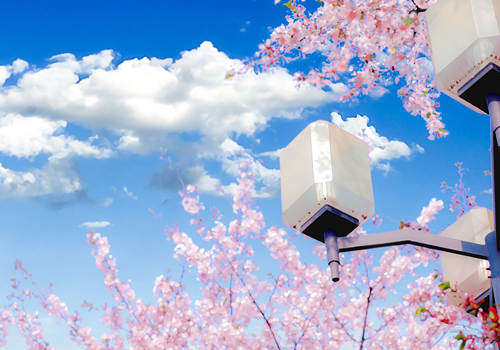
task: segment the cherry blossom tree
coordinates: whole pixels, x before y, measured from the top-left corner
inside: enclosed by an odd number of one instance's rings
[[[62,322],[69,338],[83,349],[316,349],[363,348],[376,349],[445,349],[466,346],[470,348],[491,348],[499,333],[499,320],[495,309],[485,312],[469,297],[465,306],[471,312],[445,303],[449,286],[435,270],[420,278],[417,271],[439,256],[432,250],[408,247],[387,249],[379,255],[367,251],[344,254],[340,283],[332,284],[323,262],[325,253],[324,246],[318,245],[313,249],[319,264],[305,260],[294,244],[295,236],[277,227],[266,227],[263,214],[252,202],[254,182],[252,172],[243,165],[232,201],[233,218],[226,220],[220,215],[210,218],[194,187],[189,185],[181,194],[181,202],[187,214],[192,216],[189,235],[177,226],[165,228],[165,237],[175,244],[174,255],[189,266],[201,289],[201,297],[194,298],[182,283],[167,275],[157,276],[153,288],[154,303],[146,303],[120,275],[107,238],[96,232],[88,232],[87,241],[92,248],[97,268],[103,273],[105,285],[113,300],[113,304],[97,306],[86,301],[81,305],[85,309],[100,312],[108,331],[99,335],[85,325],[79,310],[73,310],[56,295],[56,286],[38,288],[29,272],[19,260],[14,265],[17,275],[11,279],[12,292],[0,310],[0,346],[5,346],[8,332],[16,328],[24,338],[29,349],[52,349],[44,334],[40,313],[28,311],[27,301],[36,300],[47,315]],[[447,135],[437,109],[438,92],[434,87],[429,45],[422,13],[435,0],[322,0],[316,10],[310,14],[298,0],[290,0],[284,4],[291,10],[286,24],[276,28],[260,48],[256,63],[264,68],[317,54],[324,60],[321,67],[296,76],[299,81],[308,81],[327,88],[340,81],[346,84],[343,97],[348,98],[371,93],[378,87],[402,82],[399,92],[406,110],[425,119],[430,138]],[[436,213],[444,207],[443,202],[433,198],[414,222],[402,221],[401,225],[425,231]],[[453,207],[461,212],[460,201],[468,200],[464,206],[471,206],[475,199],[461,196],[460,192],[469,195],[460,178]],[[254,257],[256,250],[266,252],[276,263],[276,270],[260,266]],[[407,289],[405,278],[409,274],[413,279]],[[407,291],[402,297],[395,298],[396,291]],[[354,234],[367,234],[361,227]]]
[[[421,116],[425,121],[430,140],[447,134],[437,108],[439,93],[435,87],[427,30],[423,13],[435,0],[317,0],[320,4],[312,13],[308,12],[302,1],[291,0],[281,3],[290,9],[290,13],[286,18],[286,23],[274,29],[269,38],[259,48],[253,65],[266,68],[287,63],[293,60],[311,57],[320,58],[322,64],[317,69],[317,64],[308,72],[296,74],[298,81],[307,81],[318,86],[332,87],[339,82],[346,85],[341,98],[348,99],[363,94],[373,93],[375,89],[386,86],[392,83],[401,84],[397,94],[402,98],[404,106],[409,113]]]
[[[100,335],[85,326],[79,311],[70,309],[56,294],[53,286],[43,290],[34,285],[33,278],[19,260],[15,262],[16,277],[11,278],[12,292],[8,297],[8,303],[0,312],[0,346],[5,345],[6,333],[15,326],[24,338],[29,349],[52,349],[44,334],[40,314],[27,311],[24,303],[35,299],[47,315],[62,322],[70,339],[84,349],[273,349],[337,349],[341,348],[378,349],[441,349],[456,348],[462,344],[475,348],[487,348],[496,336],[489,326],[499,318],[488,319],[483,330],[479,319],[457,307],[448,305],[444,302],[448,288],[435,271],[423,277],[416,277],[418,268],[437,258],[437,253],[427,249],[407,247],[386,249],[379,257],[366,251],[344,254],[341,281],[333,285],[323,264],[325,252],[323,244],[313,248],[321,264],[306,262],[294,244],[294,235],[276,227],[266,227],[263,215],[253,203],[254,180],[250,169],[243,165],[232,201],[234,217],[227,222],[218,213],[208,219],[195,187],[189,186],[180,194],[182,206],[191,218],[191,235],[176,227],[166,227],[165,236],[175,244],[174,255],[188,265],[196,276],[202,292],[202,298],[193,298],[182,282],[163,275],[156,277],[153,288],[154,302],[146,303],[136,295],[132,285],[119,276],[116,258],[112,257],[108,239],[97,232],[88,232],[87,240],[93,251],[97,268],[102,271],[105,285],[115,303],[97,307],[86,301],[81,305],[84,309],[102,312],[102,320],[109,330]],[[427,225],[444,205],[440,200],[432,199],[411,227],[427,230]],[[255,262],[254,252],[263,249],[278,264],[277,273]],[[404,279],[409,273],[413,280],[407,290]],[[395,299],[396,290],[406,290],[406,295]],[[365,235],[364,229],[358,229],[354,234]],[[473,309],[478,307],[468,298]]]

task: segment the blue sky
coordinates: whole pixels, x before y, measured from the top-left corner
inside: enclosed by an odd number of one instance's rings
[[[458,179],[454,163],[461,160],[467,170],[464,179],[481,206],[491,207],[490,178],[482,173],[490,168],[489,117],[474,113],[444,95],[440,99],[442,116],[450,135],[442,140],[429,141],[423,120],[409,115],[403,108],[394,85],[346,104],[337,102],[338,91],[323,91],[310,86],[296,89],[291,70],[279,70],[224,79],[228,69],[241,67],[242,61],[252,56],[272,28],[282,23],[287,10],[269,0],[241,1],[71,1],[1,1],[0,94],[0,245],[3,251],[0,260],[0,293],[7,295],[14,260],[20,258],[42,287],[52,281],[56,293],[74,309],[84,298],[97,303],[106,291],[84,238],[90,227],[108,236],[123,277],[132,279],[134,288],[146,299],[150,297],[155,276],[170,270],[179,276],[181,267],[172,257],[172,247],[163,236],[164,225],[178,223],[189,231],[187,214],[183,216],[177,192],[183,182],[196,184],[209,211],[216,206],[230,219],[229,201],[216,193],[220,187],[230,194],[239,162],[250,157],[263,160],[257,171],[257,203],[264,212],[267,224],[282,226],[279,190],[279,163],[275,152],[286,145],[314,119],[332,120],[331,113],[338,113],[348,129],[367,121],[380,154],[371,160],[376,212],[384,221],[380,227],[367,226],[369,232],[394,230],[402,219],[414,220],[434,196],[445,201],[446,208],[430,226],[436,233],[456,220],[448,208],[450,194],[439,191],[442,180],[452,185]],[[294,238],[304,256],[310,257],[311,242]],[[62,344],[53,323],[47,330],[55,344]],[[13,335],[7,349],[21,349],[18,337]],[[308,69],[308,63],[297,62],[290,69]],[[152,215],[149,208],[162,216]]]

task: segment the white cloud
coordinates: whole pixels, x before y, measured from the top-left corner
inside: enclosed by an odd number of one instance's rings
[[[138,200],[138,198],[133,192],[129,191],[127,187],[125,185],[123,188],[124,193],[128,196],[134,200]]]
[[[486,194],[491,195],[493,192],[492,188],[488,188],[490,189],[486,189],[481,192],[481,194]]]
[[[374,126],[368,126],[369,118],[366,116],[357,115],[356,117],[349,117],[344,121],[341,115],[335,112],[331,112],[332,122],[344,130],[362,139],[368,143],[370,151],[369,155],[372,165],[386,173],[392,169],[388,161],[404,157],[407,158],[416,152],[423,153],[424,149],[419,145],[415,145],[412,150],[405,142],[397,140],[390,140],[386,137],[379,134]]]
[[[195,179],[193,184],[197,187],[198,190],[209,193],[217,195],[219,190],[222,186],[220,180],[216,178],[211,176],[202,165],[195,165],[192,170],[199,175]]]
[[[278,194],[280,190],[280,173],[279,169],[270,169],[266,167],[260,162],[256,161],[251,151],[244,148],[232,141],[232,147],[227,147],[227,140],[221,144],[217,159],[221,162],[223,171],[228,174],[234,177],[238,176],[241,164],[244,163],[249,164],[250,168],[249,170],[255,175],[255,180],[259,185],[254,192],[254,196],[258,198],[266,198],[274,196]],[[233,194],[237,184],[233,183],[222,187],[224,191]]]
[[[216,195],[219,194],[219,190],[222,186],[220,180],[209,175],[207,171],[202,164],[197,164],[195,165],[189,164],[185,163],[177,163],[175,168],[171,166],[166,167],[159,172],[153,175],[149,184],[155,187],[175,191],[182,190],[184,186],[191,184],[196,186],[198,190]]]
[[[11,65],[6,65],[0,66],[0,87],[4,84],[6,80],[14,74],[18,74],[22,72],[28,67],[28,63],[27,62],[20,59],[16,59]]]
[[[212,46],[211,42],[204,42],[196,49],[182,53],[182,57],[176,61],[144,58],[127,60],[115,67],[111,65],[112,52],[107,50],[77,61],[72,53],[52,57],[55,62],[42,69],[31,70],[23,74],[16,86],[0,90],[0,109],[21,114],[31,114],[33,110],[40,116],[57,120],[62,119],[91,127],[103,127],[119,132],[128,131],[171,132],[198,131],[205,135],[224,137],[233,134],[252,134],[282,110],[290,111],[309,106],[315,106],[335,98],[334,93],[328,93],[306,84],[297,89],[295,78],[283,69],[276,69],[259,74],[250,71],[225,79],[229,69],[241,70],[243,66],[241,61],[229,58]],[[79,76],[84,71],[89,76]]]
[[[415,148],[418,153],[423,153],[425,152],[424,148],[417,144],[416,143]]]
[[[3,85],[6,80],[11,76],[11,73],[7,66],[0,66],[0,85]]]
[[[181,142],[175,140],[177,147],[187,152],[198,155],[199,163],[193,166],[193,160],[186,157],[181,157],[186,160],[176,164],[176,168],[170,167],[166,167],[160,172],[154,175],[151,181],[151,185],[161,188],[172,190],[179,190],[181,185],[194,184],[199,190],[216,195],[227,194],[233,194],[236,188],[236,183],[233,182],[225,185],[218,179],[209,174],[201,162],[205,158],[216,159],[221,165],[221,170],[232,178],[238,177],[241,163],[252,164],[250,170],[255,174],[256,186],[254,193],[254,197],[265,198],[277,195],[280,189],[280,174],[278,169],[270,169],[266,167],[261,163],[257,161],[251,151],[243,147],[233,140],[227,139],[220,143],[213,141],[205,140],[200,144],[195,147],[190,149]]]
[[[226,138],[220,145],[220,147],[223,152],[228,155],[233,155],[238,154],[242,152],[244,152],[244,148],[238,144],[234,141],[228,138]]]
[[[102,201],[100,201],[99,205],[103,206],[101,207],[106,207],[106,208],[110,206],[113,202],[113,198],[109,197],[104,198]]]
[[[335,84],[327,91],[305,84],[298,87],[295,78],[284,69],[278,68],[257,74],[251,70],[243,71],[244,63],[219,51],[209,42],[204,42],[198,48],[183,52],[179,59],[137,58],[123,61],[114,65],[114,51],[107,50],[79,59],[70,53],[53,56],[46,67],[31,67],[23,61],[0,67],[0,82],[5,81],[12,74],[19,74],[17,81],[9,86],[0,85],[0,112],[4,115],[0,122],[0,137],[19,134],[21,128],[27,127],[28,133],[1,143],[0,152],[12,156],[29,158],[44,153],[52,159],[76,156],[104,158],[123,151],[145,154],[164,146],[177,134],[197,133],[199,141],[189,147],[191,151],[196,150],[199,154],[181,150],[176,154],[190,160],[192,166],[201,166],[204,159],[214,159],[223,162],[237,162],[241,157],[233,152],[251,154],[236,142],[238,135],[252,136],[257,132],[264,129],[272,118],[296,119],[302,117],[304,108],[313,107],[338,99],[345,89],[344,84]],[[107,130],[118,137],[114,148],[97,146],[95,138],[80,141],[64,132],[69,122],[93,130]],[[198,170],[200,188],[214,188],[219,182],[202,167],[203,171]],[[275,173],[262,167],[258,178],[265,188],[265,181],[274,183]],[[243,72],[228,78],[227,74],[230,70]],[[268,175],[273,180],[263,180]],[[225,165],[224,169],[235,168]]]
[[[10,67],[11,70],[13,74],[18,74],[26,70],[28,67],[29,66],[27,62],[21,59],[16,59],[12,64]]]
[[[3,167],[0,162],[0,195],[8,197],[35,197],[53,194],[67,194],[83,190],[83,186],[74,162],[67,159],[51,159],[43,169],[33,169],[26,171],[16,171]]]
[[[107,221],[95,221],[93,222],[85,222],[81,224],[80,223],[80,227],[83,227],[91,229],[94,228],[104,228],[112,225],[111,224],[111,223]]]
[[[97,147],[91,144],[96,138],[86,141],[77,140],[70,136],[65,136],[61,134],[66,126],[67,122],[62,120],[54,121],[38,117],[23,117],[17,114],[9,114],[0,118],[0,152],[10,156],[20,157],[32,157],[42,153],[50,154],[50,158],[59,159],[74,155],[87,157],[104,158],[110,157],[113,152],[109,149]]]
[[[381,85],[377,85],[370,91],[368,95],[373,98],[377,99],[389,92],[389,90],[383,86]]]
[[[49,69],[66,69],[72,71],[76,73],[91,73],[97,70],[110,68],[114,57],[112,50],[103,50],[97,54],[93,54],[88,56],[83,57],[81,60],[77,60],[75,56],[70,53],[66,53],[53,56],[50,59],[50,61],[55,62],[48,65]]]
[[[271,159],[279,159],[280,153],[283,149],[283,148],[273,151],[263,152],[258,155],[261,157],[267,157]]]

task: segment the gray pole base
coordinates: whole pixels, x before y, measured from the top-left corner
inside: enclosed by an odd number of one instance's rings
[[[338,239],[337,235],[335,231],[331,229],[327,229],[324,233],[324,239],[326,247],[328,265],[329,265],[331,276],[332,282],[339,282],[339,265],[340,267],[339,254]]]

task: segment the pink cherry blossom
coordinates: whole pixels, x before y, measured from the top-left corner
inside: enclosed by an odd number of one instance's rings
[[[334,285],[329,278],[324,261],[324,245],[310,247],[319,258],[318,263],[306,261],[302,255],[311,241],[277,227],[266,227],[263,215],[253,203],[254,183],[248,167],[241,170],[232,205],[234,216],[225,224],[220,217],[193,221],[194,232],[188,234],[176,226],[165,228],[165,235],[174,245],[174,255],[185,263],[193,272],[183,271],[197,280],[200,292],[198,297],[193,297],[182,283],[165,274],[156,277],[152,291],[153,302],[147,303],[137,296],[130,282],[124,282],[121,278],[107,238],[96,232],[89,232],[86,239],[92,248],[97,267],[103,274],[103,281],[114,301],[97,308],[86,301],[81,306],[89,311],[102,312],[101,320],[106,329],[102,335],[85,326],[79,313],[71,310],[52,290],[39,290],[28,270],[17,260],[14,267],[20,276],[12,279],[12,294],[8,297],[9,303],[0,313],[0,345],[5,345],[8,327],[15,326],[24,338],[29,349],[49,349],[38,314],[25,312],[24,302],[29,298],[36,299],[47,315],[62,322],[70,339],[82,348],[96,350],[121,349],[290,349],[338,349],[342,348],[397,349],[454,349],[463,341],[478,348],[487,347],[498,334],[460,308],[446,304],[446,289],[440,287],[439,272],[418,278],[415,270],[438,257],[433,251],[408,247],[387,249],[380,256],[366,251],[341,254],[342,266],[340,282]],[[433,199],[410,226],[425,228],[443,206],[442,202]],[[398,291],[405,291],[404,278],[409,274],[413,280],[401,299],[394,298]],[[352,235],[367,234],[364,228],[359,228]],[[260,257],[263,253],[271,257],[263,264]],[[201,207],[198,197],[191,197]],[[270,263],[273,259],[276,263],[274,269]]]
[[[398,94],[402,99],[404,106],[409,113],[421,116],[425,122],[430,139],[447,135],[439,113],[437,99],[440,93],[436,90],[430,57],[431,53],[425,19],[422,12],[437,0],[412,1],[406,0],[325,0],[312,12],[307,11],[302,1],[292,0],[282,3],[291,10],[286,19],[286,23],[274,29],[269,38],[260,45],[253,66],[265,68],[283,64],[315,54],[322,59],[321,68],[296,75],[299,82],[304,82],[327,88],[334,83],[347,83],[342,99],[349,99],[359,95],[370,94],[378,87],[401,83]]]

